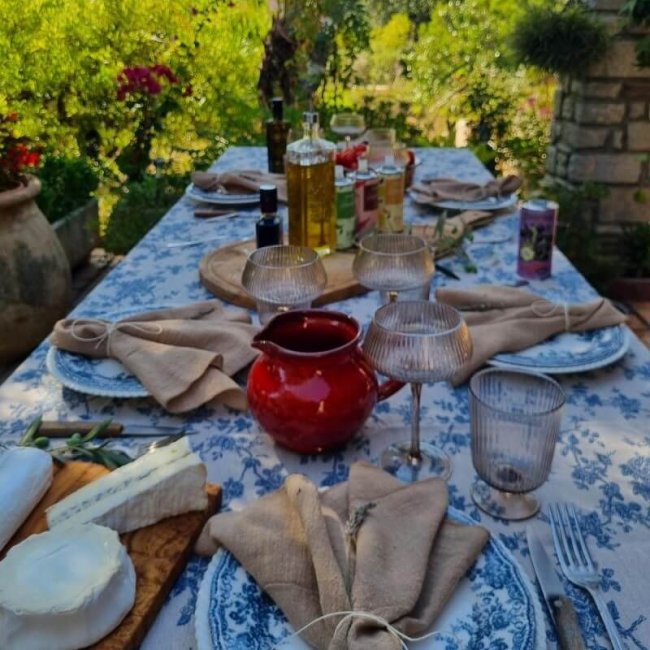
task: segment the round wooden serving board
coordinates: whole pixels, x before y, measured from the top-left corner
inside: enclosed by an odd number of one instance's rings
[[[202,258],[199,268],[199,275],[202,283],[211,293],[224,300],[245,308],[256,309],[255,301],[246,293],[241,284],[241,276],[248,256],[256,247],[255,240],[246,240],[233,243],[212,251]],[[320,306],[368,292],[353,276],[352,267],[354,252],[336,252],[321,258],[329,280],[323,293],[314,302],[314,306]]]

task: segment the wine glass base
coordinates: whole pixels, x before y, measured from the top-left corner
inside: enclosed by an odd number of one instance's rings
[[[540,510],[540,502],[532,492],[526,493],[515,493],[500,491],[480,480],[476,480],[472,486],[470,493],[475,504],[486,513],[495,518],[514,521],[527,519],[534,516]]]
[[[414,456],[411,452],[410,444],[407,442],[391,444],[381,455],[381,467],[403,482],[410,483],[426,478],[437,477],[446,480],[452,475],[451,460],[446,453],[430,443],[421,442],[420,447],[420,455]]]

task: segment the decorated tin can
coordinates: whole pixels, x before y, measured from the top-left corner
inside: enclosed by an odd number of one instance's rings
[[[395,164],[394,155],[387,155],[383,166],[379,170],[379,175],[381,180],[379,194],[379,215],[378,228],[379,232],[398,233],[404,231],[404,171]]]
[[[525,203],[520,209],[519,240],[517,267],[517,273],[522,277],[530,279],[544,279],[550,277],[552,268],[552,258],[558,212],[558,204],[552,201],[541,199],[535,199]]]
[[[335,169],[335,181],[336,223],[337,241],[336,246],[337,250],[345,250],[350,248],[354,245],[356,220],[355,211],[355,199],[354,182],[344,176],[344,171],[342,166],[337,165]]]
[[[362,237],[376,229],[378,220],[379,208],[379,177],[375,172],[368,170],[368,165],[367,160],[363,158],[359,160],[359,166],[357,171],[352,176],[355,186],[355,203],[356,225],[355,233],[357,237]]]

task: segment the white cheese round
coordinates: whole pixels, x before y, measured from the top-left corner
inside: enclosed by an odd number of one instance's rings
[[[10,550],[5,559],[0,564],[0,647],[4,650],[74,650],[96,643],[116,627],[133,606],[135,598],[135,573],[133,565],[116,532],[104,527],[92,524],[84,524],[50,531],[30,537]]]

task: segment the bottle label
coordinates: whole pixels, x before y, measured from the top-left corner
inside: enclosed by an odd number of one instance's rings
[[[382,176],[379,198],[379,213],[378,230],[381,232],[393,232],[398,233],[404,231],[404,177],[402,173],[399,173]]]
[[[341,251],[350,248],[354,245],[355,226],[356,224],[355,213],[355,198],[352,184],[344,187],[336,187],[336,223],[337,241],[336,248]]]
[[[379,180],[376,178],[368,179],[357,179],[355,186],[356,230],[357,236],[363,236],[376,229],[378,218],[379,188]]]

